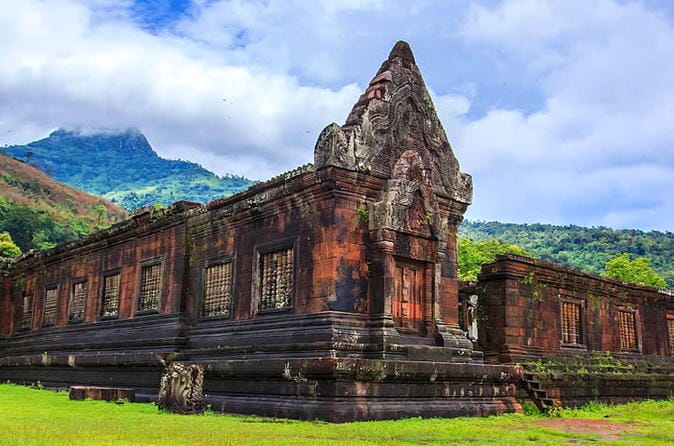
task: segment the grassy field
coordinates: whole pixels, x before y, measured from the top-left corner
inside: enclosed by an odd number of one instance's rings
[[[0,386],[0,445],[268,445],[430,445],[485,444],[496,445],[553,444],[674,445],[674,401],[636,403],[620,406],[592,405],[583,410],[562,410],[559,417],[552,418],[539,415],[513,415],[476,419],[410,419],[395,421],[348,423],[335,425],[321,422],[305,422],[208,413],[200,416],[183,416],[161,413],[151,404],[119,404],[96,401],[70,401],[65,392],[58,393],[5,384]]]

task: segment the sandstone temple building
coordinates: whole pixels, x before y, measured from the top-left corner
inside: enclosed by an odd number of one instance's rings
[[[164,210],[140,209],[132,218],[103,231],[46,252],[32,252],[2,267],[0,275],[0,380],[57,387],[91,385],[132,387],[140,400],[156,398],[163,362],[176,360],[204,366],[204,395],[214,409],[230,412],[337,421],[426,416],[487,415],[521,410],[520,398],[529,398],[543,408],[556,404],[578,404],[595,398],[615,401],[671,395],[674,384],[674,297],[658,290],[619,283],[533,259],[507,255],[484,267],[479,283],[459,284],[456,275],[456,232],[472,196],[471,176],[461,172],[408,44],[398,42],[342,125],[331,124],[319,135],[312,163],[236,194],[204,205],[181,201]]]

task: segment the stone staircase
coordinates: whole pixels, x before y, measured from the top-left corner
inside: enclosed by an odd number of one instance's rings
[[[522,381],[525,389],[530,398],[539,410],[543,413],[548,413],[553,408],[558,407],[558,403],[548,395],[548,391],[542,387],[538,374],[525,370]]]

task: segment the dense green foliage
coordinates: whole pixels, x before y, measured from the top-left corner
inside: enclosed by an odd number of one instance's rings
[[[80,221],[75,220],[61,224],[57,224],[52,216],[45,211],[33,209],[25,204],[7,201],[0,196],[0,231],[9,233],[18,247],[24,252],[30,249],[49,249],[63,242],[74,240],[90,232],[87,228],[83,227]]]
[[[110,200],[129,210],[143,206],[156,204],[169,205],[180,200],[205,202],[241,191],[251,185],[252,181],[242,177],[232,176],[219,177],[195,163],[178,160],[167,160],[158,156],[141,133],[133,130],[120,133],[103,133],[86,135],[68,131],[59,130],[52,133],[49,137],[26,145],[5,147],[5,151],[14,157],[34,164],[56,180]]]
[[[624,282],[628,282],[652,286],[660,288],[664,288],[668,285],[663,278],[653,271],[649,259],[645,257],[640,257],[632,260],[628,253],[622,253],[607,262],[602,276],[615,278]]]
[[[106,227],[127,217],[126,211],[102,199],[62,184],[48,177],[44,173],[25,163],[15,160],[8,156],[0,155],[0,232],[6,232],[21,250],[25,252],[30,249],[47,249],[63,242],[73,240],[81,236]]]
[[[561,444],[664,445],[674,443],[674,401],[634,403],[612,407],[596,404],[580,410],[559,410],[560,419],[535,414],[527,415],[518,414],[484,418],[430,419],[415,418],[402,420],[336,424],[207,413],[203,415],[187,416],[162,413],[153,405],[132,403],[118,404],[96,401],[70,401],[66,394],[2,384],[0,390],[0,444],[8,446],[29,445],[190,445],[340,445],[456,445],[479,444],[504,445],[522,444],[553,445]],[[582,427],[576,430],[571,427],[575,421]]]
[[[6,232],[0,232],[0,258],[14,258],[18,257],[21,253],[21,251],[17,245],[13,241],[10,234]]]
[[[466,281],[472,281],[476,280],[483,264],[493,262],[498,254],[509,254],[528,255],[522,248],[514,244],[506,244],[494,239],[475,242],[468,238],[460,236],[458,244],[458,279]]]
[[[540,258],[567,266],[599,274],[604,271],[605,264],[619,254],[628,253],[634,256],[649,258],[654,271],[664,278],[669,288],[674,289],[674,233],[670,232],[630,230],[615,230],[604,227],[557,226],[545,224],[521,224],[490,222],[479,222],[463,221],[458,235],[477,241],[496,239],[507,244],[516,244],[534,257]]]

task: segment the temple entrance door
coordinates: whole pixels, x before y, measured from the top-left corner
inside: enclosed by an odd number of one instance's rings
[[[424,323],[424,309],[425,283],[424,265],[420,263],[396,260],[394,292],[392,299],[392,316],[396,327],[402,332],[424,335],[425,330]]]

